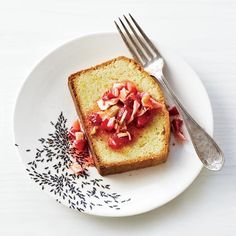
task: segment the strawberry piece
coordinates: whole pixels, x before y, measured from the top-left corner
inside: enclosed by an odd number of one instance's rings
[[[185,135],[184,137],[182,129],[183,121],[179,118],[174,118],[171,123],[171,125],[174,136],[178,142],[182,142],[186,140]]]
[[[108,140],[108,146],[113,149],[118,149],[122,147],[128,143],[129,141],[129,140],[128,136],[122,137],[119,138],[117,135],[118,134],[115,134],[111,136]]]
[[[80,131],[81,130],[80,123],[78,119],[76,119],[73,123],[73,125],[72,126],[75,131]]]
[[[103,120],[100,127],[102,128],[100,129],[106,130],[107,128],[107,124],[109,120],[108,118],[107,118]]]
[[[115,125],[115,119],[114,117],[112,118],[107,118],[103,120],[100,127],[101,127],[101,129],[108,131],[112,131]]]
[[[131,108],[133,107],[133,104],[135,99],[135,95],[134,94],[130,94],[126,99],[124,102],[125,105]]]
[[[126,83],[126,87],[129,92],[132,93],[137,93],[137,89],[136,85],[132,82],[131,81],[127,81]]]
[[[169,114],[170,116],[174,116],[179,115],[179,113],[176,107],[177,106],[173,106],[173,107],[169,109]]]
[[[181,143],[185,141],[186,141],[186,139],[182,132],[176,132],[174,135],[176,140]]]
[[[79,139],[81,140],[76,140],[73,142],[73,146],[80,152],[82,152],[84,149],[86,144],[86,140],[84,139]]]
[[[101,124],[102,123],[102,119],[100,115],[97,113],[92,113],[91,115],[90,113],[89,119],[92,124],[96,125],[96,126]]]
[[[176,130],[178,133],[181,129],[183,122],[180,118],[175,118],[172,120],[172,124],[175,132]]]
[[[136,120],[136,127],[139,128],[143,127],[151,120],[151,116],[150,111],[145,112],[143,115],[137,117]]]
[[[106,91],[102,97],[103,100],[106,101],[107,101],[113,98],[114,98],[118,97],[114,95],[112,91],[113,90],[108,90],[107,93]]]
[[[75,136],[77,132],[81,131],[80,123],[78,119],[77,119],[73,122],[72,126],[69,131],[68,138],[70,142],[74,142],[72,141],[76,138]]]
[[[69,142],[73,142],[73,141],[75,138],[75,132],[71,132],[71,131],[70,129],[68,136],[68,138]]]
[[[102,128],[100,129],[107,130],[108,129],[107,124],[109,120],[107,117],[105,120],[103,120],[100,127]]]
[[[72,126],[69,131],[69,136],[76,138],[75,137],[75,133],[79,131],[75,130]]]

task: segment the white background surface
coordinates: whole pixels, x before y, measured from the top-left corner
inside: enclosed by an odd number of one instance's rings
[[[211,0],[201,1],[176,1],[172,0],[152,1],[145,0],[131,1],[108,1],[48,0],[34,1],[30,0],[14,1],[9,0],[0,2],[0,143],[0,235],[67,235],[71,234],[106,235],[222,235],[236,235],[236,132],[235,124],[236,110],[236,1],[215,1]],[[12,127],[12,120],[15,100],[20,87],[31,70],[38,61],[56,47],[73,38],[93,32],[114,31],[113,19],[127,12],[132,12],[150,36],[164,43],[173,49],[188,62],[199,75],[207,89],[213,106],[215,125],[215,131],[214,136],[224,150],[226,161],[224,169],[220,172],[214,173],[204,170],[192,185],[176,199],[164,206],[151,212],[138,216],[122,218],[109,218],[95,217],[77,213],[57,203],[38,189],[29,178],[26,173],[14,146]]]

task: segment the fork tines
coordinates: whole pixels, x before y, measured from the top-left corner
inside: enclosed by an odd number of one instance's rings
[[[121,18],[119,18],[120,27],[119,24],[115,21],[114,21],[117,28],[123,40],[127,46],[136,61],[140,62],[144,67],[154,58],[158,56],[159,58],[160,56],[156,48],[151,41],[147,36],[142,29],[138,24],[131,14],[129,14],[129,19],[124,15],[123,14],[124,19],[123,22]]]

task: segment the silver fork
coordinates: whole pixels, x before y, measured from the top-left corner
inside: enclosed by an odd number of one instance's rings
[[[224,163],[224,159],[222,151],[213,139],[209,135],[192,117],[187,111],[178,98],[175,94],[165,77],[164,78],[163,71],[164,61],[157,49],[141,28],[133,17],[129,13],[129,19],[125,15],[123,21],[119,17],[119,25],[115,20],[115,24],[123,40],[136,61],[140,63],[144,68],[147,72],[157,79],[163,88],[166,93],[176,106],[178,109],[183,119],[187,129],[196,152],[199,158],[203,164],[207,169],[216,171],[221,169]]]

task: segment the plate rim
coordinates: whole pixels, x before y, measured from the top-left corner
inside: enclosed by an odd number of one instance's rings
[[[58,51],[62,48],[72,43],[87,37],[94,37],[102,35],[104,36],[113,35],[120,35],[116,32],[111,32],[97,32],[76,37],[69,40],[55,47],[47,53],[36,63],[32,66],[30,71],[26,77],[18,90],[14,106],[13,119],[13,129],[14,145],[16,142],[16,118],[18,102],[24,88],[26,84],[30,79],[31,76],[38,67],[49,57]],[[82,212],[85,214],[104,217],[121,217],[132,216],[142,214],[156,209],[165,205],[177,197],[187,189],[196,179],[199,175],[204,165],[201,163],[194,176],[183,188],[175,193],[172,197],[168,198],[168,201],[162,203],[158,205],[147,208],[146,206],[145,210],[134,211],[131,213],[126,213],[114,215],[115,214],[100,214],[96,212]],[[181,59],[181,60],[197,77],[200,83],[202,91],[206,95],[207,101],[209,105],[209,110],[211,127],[209,127],[210,132],[209,133],[212,137],[214,132],[214,121],[213,110],[210,98],[204,85],[197,72],[180,56],[168,44],[168,51],[175,56]],[[24,169],[26,168],[25,164],[19,150],[17,148],[17,152],[23,165],[24,165]],[[46,191],[42,191],[44,192],[51,197],[53,197]],[[151,39],[155,42],[157,41],[154,38]],[[161,43],[161,46],[167,47]],[[35,181],[30,178],[33,182]],[[30,175],[26,172],[28,176]]]

